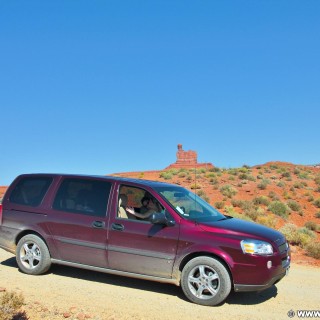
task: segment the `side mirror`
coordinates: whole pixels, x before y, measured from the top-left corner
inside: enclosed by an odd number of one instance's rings
[[[158,224],[168,226],[173,226],[175,225],[175,221],[166,210],[165,212],[163,212],[153,213],[150,218],[150,222],[153,224]]]

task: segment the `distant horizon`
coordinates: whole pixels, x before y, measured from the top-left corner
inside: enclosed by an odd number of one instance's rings
[[[52,172],[48,171],[44,172],[22,172],[16,176],[22,174],[30,174],[34,173],[45,174],[66,174],[77,175],[77,174],[90,176],[91,175],[106,176],[111,175],[131,173],[141,173],[145,172],[146,173],[159,172],[167,170],[171,170],[173,169],[160,168],[160,169],[138,170],[128,171],[114,172],[110,172],[98,174],[83,173],[79,173],[75,172],[74,173],[66,172]],[[272,160],[264,163],[258,164],[253,165],[248,167],[255,168],[253,167],[263,166],[274,163],[276,164],[280,164],[297,166],[301,166],[314,168],[318,168],[320,167],[320,163],[316,164],[299,164],[285,161],[277,160]],[[226,170],[248,166],[245,164],[241,165],[243,166],[235,167],[226,167],[216,166],[212,163],[214,167],[221,169]],[[10,184],[16,177],[14,177],[12,181],[11,181],[7,184],[0,184],[0,187],[8,187]],[[191,167],[189,168],[176,168],[177,170],[182,169],[190,169],[188,170],[195,169]]]

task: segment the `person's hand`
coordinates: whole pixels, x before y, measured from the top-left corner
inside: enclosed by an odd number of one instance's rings
[[[129,213],[134,215],[135,213],[134,208],[132,207],[126,207],[126,211]]]

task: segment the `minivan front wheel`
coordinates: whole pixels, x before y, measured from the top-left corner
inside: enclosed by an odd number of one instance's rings
[[[201,256],[203,257],[197,257],[189,261],[182,270],[181,283],[182,290],[188,299],[193,302],[202,305],[213,306],[217,305],[226,299],[231,290],[231,280],[228,272],[225,266],[220,262],[214,258]]]
[[[16,259],[19,267],[24,273],[36,275],[42,274],[46,272],[50,268],[51,264],[51,260],[49,251],[44,241],[39,237],[35,235],[30,234],[25,236],[21,238],[17,245],[16,252]]]

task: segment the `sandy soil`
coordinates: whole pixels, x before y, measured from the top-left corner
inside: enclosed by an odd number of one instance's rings
[[[159,319],[163,320],[170,319],[236,319],[240,320],[251,319],[289,319],[287,313],[291,310],[315,310],[320,309],[320,268],[292,264],[289,276],[284,278],[279,284],[259,293],[232,293],[223,305],[216,307],[205,307],[193,304],[187,301],[179,287],[171,285],[133,279],[60,266],[54,266],[48,274],[40,276],[32,276],[21,273],[18,269],[13,255],[0,249],[0,290],[21,292],[24,296],[26,301],[24,308],[30,320],[47,319],[103,319],[116,320],[133,319],[138,320]]]

